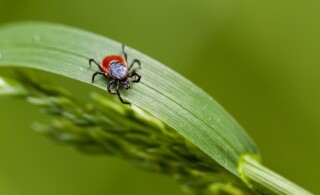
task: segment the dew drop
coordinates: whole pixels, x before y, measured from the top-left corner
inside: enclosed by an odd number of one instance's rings
[[[39,35],[34,35],[33,38],[34,41],[39,42],[41,39]]]
[[[0,60],[2,58],[2,54],[0,52]]]
[[[80,67],[80,71],[83,71],[83,69],[84,68]]]

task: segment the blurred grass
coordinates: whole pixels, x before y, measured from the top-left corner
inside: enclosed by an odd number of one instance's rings
[[[177,183],[168,177],[158,174],[147,172],[134,168],[118,158],[95,155],[91,156],[80,153],[70,147],[64,147],[46,139],[40,134],[30,129],[31,121],[38,120],[46,121],[44,115],[38,112],[34,107],[19,100],[0,99],[1,110],[6,110],[5,115],[1,121],[0,151],[1,157],[0,167],[1,177],[5,182],[1,183],[3,187],[0,190],[1,193],[11,195],[18,195],[23,194],[27,195],[44,194],[48,195],[61,194],[72,194],[91,195],[93,191],[96,195],[109,193],[120,194],[141,194],[146,195],[151,193],[158,194],[186,194],[181,192]],[[66,83],[72,86],[73,82],[66,78],[45,74],[56,83],[62,86]],[[92,90],[92,86],[80,84],[82,89],[88,91]],[[82,94],[79,90],[76,95],[83,95],[82,99],[88,98],[88,94]],[[18,112],[14,107],[16,106],[25,112]],[[145,181],[152,181],[147,186]],[[18,118],[20,122],[13,122]],[[164,189],[162,185],[167,186]]]
[[[0,13],[0,23],[19,20],[41,20],[58,22],[80,27],[124,42],[142,51],[168,65],[184,75],[217,99],[245,128],[258,145],[261,151],[264,163],[270,168],[308,189],[316,194],[320,193],[318,182],[320,173],[318,166],[320,159],[319,149],[320,109],[319,73],[320,27],[318,21],[320,17],[320,2],[293,0],[259,2],[245,1],[204,1],[200,3],[192,1],[170,1],[152,2],[144,0],[131,1],[60,1],[48,2],[37,0],[22,1],[18,0],[1,0]],[[14,102],[9,108],[8,101],[1,101],[0,107],[7,112],[0,112],[1,122],[1,135],[6,131],[31,134],[27,128],[29,123],[25,122],[22,129],[18,124],[7,121],[17,115],[13,105],[20,105]],[[13,148],[17,160],[23,160],[19,152]],[[10,160],[9,155],[1,161],[1,165]],[[72,82],[66,81],[60,84],[74,86]],[[2,155],[7,154],[6,144],[3,148]],[[13,170],[9,163],[3,169]],[[36,114],[28,119],[38,119]],[[120,9],[107,9],[113,6]],[[50,143],[42,147],[50,147]],[[20,139],[19,144],[26,140]],[[21,114],[19,122],[23,121]],[[117,174],[109,177],[115,178]],[[55,190],[54,186],[49,190]],[[26,179],[23,183],[28,184]],[[139,172],[138,176],[144,173]],[[145,182],[153,179],[146,179]]]

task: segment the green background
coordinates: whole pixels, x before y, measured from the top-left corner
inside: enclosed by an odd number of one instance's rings
[[[167,65],[200,86],[222,104],[245,128],[257,144],[262,154],[263,161],[266,166],[316,194],[320,194],[320,141],[320,89],[320,1],[300,0],[265,1],[205,0],[201,1],[181,0],[170,0],[154,1],[146,0],[84,1],[0,0],[0,24],[16,21],[34,20],[57,22],[81,28],[107,36],[135,48]],[[119,195],[132,194],[146,195],[151,194],[181,194],[179,185],[168,177],[135,169],[122,160],[112,157],[84,155],[71,148],[55,144],[32,130],[31,125],[32,121],[45,119],[35,108],[22,101],[0,98],[0,194],[11,195],[52,195],[57,194],[61,195],[74,194],[85,195],[115,194]],[[61,85],[81,91],[88,91],[92,88],[81,83],[59,78],[54,78]]]

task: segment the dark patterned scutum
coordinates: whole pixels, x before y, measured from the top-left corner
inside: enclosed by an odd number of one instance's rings
[[[128,68],[123,64],[119,62],[115,62],[113,63],[112,63],[110,67],[110,71],[112,76],[113,77],[117,79],[121,79],[125,77],[126,77]]]

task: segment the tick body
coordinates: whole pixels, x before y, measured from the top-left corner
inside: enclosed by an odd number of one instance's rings
[[[131,62],[130,66],[128,66],[127,55],[125,48],[125,45],[122,45],[122,49],[124,57],[117,55],[112,55],[106,56],[103,60],[101,64],[97,63],[94,59],[89,59],[89,65],[91,66],[92,62],[98,66],[99,70],[92,75],[92,82],[94,82],[95,78],[98,74],[102,75],[110,80],[109,84],[107,85],[107,89],[110,94],[112,94],[117,95],[120,100],[123,104],[131,104],[128,102],[123,100],[123,98],[122,98],[119,90],[122,85],[126,90],[130,89],[130,83],[128,78],[133,78],[132,82],[136,83],[140,82],[141,76],[135,70],[131,70],[134,65],[137,64],[141,67],[141,64],[139,60],[135,59]],[[115,85],[115,91],[112,91],[111,86]]]

